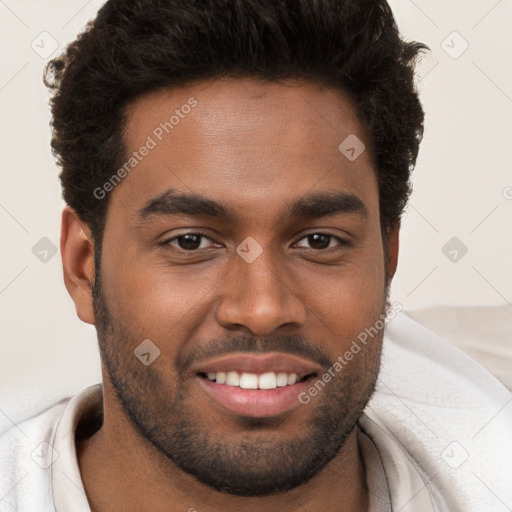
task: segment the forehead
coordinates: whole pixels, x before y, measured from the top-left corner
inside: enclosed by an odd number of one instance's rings
[[[287,195],[291,198],[318,188],[325,190],[337,189],[363,196],[376,193],[376,182],[374,169],[368,150],[352,161],[338,147],[345,141],[361,143],[356,150],[369,146],[368,137],[349,98],[340,90],[308,82],[287,81],[278,83],[246,78],[200,81],[180,88],[162,89],[140,97],[127,107],[124,138],[128,158],[137,160],[122,183],[113,191],[112,202],[123,199],[122,204],[140,205],[146,199],[170,189],[204,195],[244,209],[270,207]],[[371,203],[376,198],[365,198]]]

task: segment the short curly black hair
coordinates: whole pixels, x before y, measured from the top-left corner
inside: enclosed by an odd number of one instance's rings
[[[126,160],[123,132],[126,106],[138,96],[163,87],[181,86],[194,81],[219,77],[253,77],[273,81],[290,78],[299,78],[340,88],[352,99],[362,123],[369,133],[371,154],[378,174],[381,225],[386,231],[399,220],[411,191],[410,174],[415,164],[423,132],[424,115],[414,83],[414,68],[418,55],[428,47],[416,42],[406,42],[401,38],[390,7],[384,0],[109,0],[62,55],[49,62],[45,71],[45,84],[51,89],[52,129],[52,150],[61,169],[60,177],[64,199],[90,228],[95,241],[101,245],[108,201],[97,199],[93,191],[107,181]]]

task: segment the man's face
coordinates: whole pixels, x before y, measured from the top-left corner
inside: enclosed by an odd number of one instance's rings
[[[180,89],[160,91],[142,97],[128,107],[125,141],[129,154],[139,150],[139,160],[125,179],[111,193],[102,250],[101,275],[96,283],[95,316],[103,364],[124,413],[139,435],[180,468],[218,491],[247,496],[261,496],[293,489],[321,471],[341,450],[372,393],[379,367],[381,336],[375,337],[304,406],[298,398],[325,374],[366,327],[373,326],[385,309],[387,284],[379,215],[378,185],[368,150],[352,161],[337,148],[350,134],[365,142],[367,138],[349,101],[338,91],[309,84],[274,84],[251,80],[232,79],[199,83]],[[299,382],[266,390],[249,389],[210,380],[218,372],[267,374],[265,382],[274,388],[272,373],[298,373]],[[157,347],[161,354],[150,364],[145,364],[133,353],[145,339],[143,362],[153,359]],[[162,126],[173,114],[172,128]]]

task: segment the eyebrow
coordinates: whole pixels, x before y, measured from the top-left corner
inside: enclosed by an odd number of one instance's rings
[[[165,215],[183,214],[193,216],[208,216],[222,218],[227,218],[232,216],[233,212],[228,208],[215,201],[193,194],[178,193],[171,189],[150,200],[138,211],[138,216],[140,220],[144,221],[150,218]]]
[[[306,218],[312,219],[339,214],[354,214],[367,219],[369,215],[368,209],[360,198],[354,194],[350,193],[319,193],[299,199],[291,208],[291,217]]]
[[[234,210],[213,200],[194,194],[180,193],[170,189],[150,200],[138,211],[138,219],[143,222],[155,217],[182,214],[192,216],[206,216],[223,219],[235,218]],[[313,219],[340,214],[354,214],[364,218],[369,216],[368,209],[360,198],[353,193],[318,193],[301,198],[291,205],[288,212],[288,216],[294,218],[304,218]]]

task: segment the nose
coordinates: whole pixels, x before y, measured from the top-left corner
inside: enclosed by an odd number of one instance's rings
[[[227,329],[245,329],[256,335],[265,335],[285,326],[299,327],[304,324],[306,315],[304,303],[294,292],[290,277],[284,272],[283,267],[269,251],[265,251],[254,261],[249,263],[237,255],[234,255],[235,261],[222,282],[216,313],[217,322]]]

